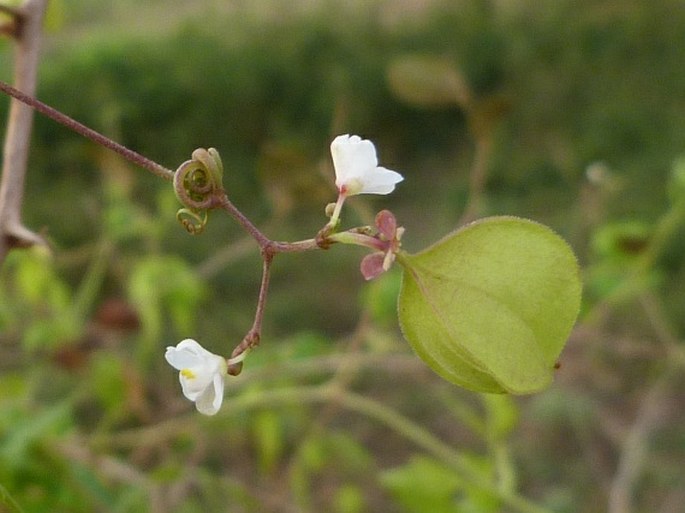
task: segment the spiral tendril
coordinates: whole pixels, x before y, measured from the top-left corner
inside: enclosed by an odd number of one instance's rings
[[[198,235],[203,232],[208,220],[208,212],[205,210],[198,212],[185,208],[178,211],[176,216],[177,220],[181,223],[188,233],[192,235]]]
[[[175,194],[184,207],[177,212],[177,218],[190,234],[198,234],[202,232],[207,221],[207,211],[217,203],[217,199],[224,193],[222,181],[223,171],[223,165],[217,149],[211,148],[207,149],[199,148],[192,152],[191,159],[181,164],[175,172],[173,181]]]

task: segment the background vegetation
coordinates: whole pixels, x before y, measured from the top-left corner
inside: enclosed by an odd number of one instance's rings
[[[375,210],[390,207],[407,230],[403,247],[414,252],[456,227],[475,194],[477,215],[513,214],[548,223],[572,244],[582,265],[585,284],[584,311],[565,351],[554,387],[530,398],[479,396],[444,383],[413,355],[398,331],[395,310],[398,273],[365,285],[357,269],[362,253],[348,247],[276,259],[262,345],[239,378],[229,381],[225,405],[217,417],[201,418],[181,395],[175,372],[162,360],[163,349],[190,335],[215,352],[229,354],[251,324],[261,268],[256,246],[227,217],[214,215],[204,235],[192,238],[175,222],[177,204],[170,186],[45,119],[36,119],[24,214],[27,226],[46,229],[54,252],[15,251],[3,267],[0,285],[0,504],[12,512],[224,511],[443,512],[547,511],[564,512],[678,512],[685,500],[684,336],[685,332],[685,10],[680,0],[538,0],[294,2],[76,0],[53,3],[41,71],[40,99],[172,169],[199,147],[218,147],[227,171],[224,183],[232,200],[274,239],[293,240],[311,237],[325,222],[323,207],[335,198],[327,145],[335,134],[358,133],[375,141],[384,164],[403,173],[406,180],[391,197],[353,200],[345,218],[350,225],[370,221]],[[11,80],[11,41],[0,41],[0,79]],[[447,100],[439,83],[457,76],[462,98]],[[473,188],[475,162],[486,156],[485,186]],[[6,119],[7,99],[0,100],[0,119]]]

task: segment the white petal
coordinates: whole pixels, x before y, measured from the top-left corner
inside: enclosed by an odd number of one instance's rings
[[[221,406],[223,400],[224,388],[224,382],[223,377],[219,375],[215,375],[213,385],[208,386],[198,398],[196,402],[196,407],[199,412],[206,415],[213,415],[217,413]]]
[[[179,370],[196,366],[201,365],[205,362],[217,358],[221,358],[216,355],[203,348],[199,343],[192,339],[185,339],[179,343],[176,347],[171,346],[167,347],[165,355],[167,362],[175,368]]]
[[[179,370],[197,365],[201,360],[203,352],[208,353],[205,349],[201,347],[199,343],[192,339],[185,339],[179,343],[176,347],[171,346],[167,347],[165,355],[167,362],[175,368]]]
[[[225,380],[223,375],[215,375],[213,383],[214,389],[215,398],[213,402],[213,406],[218,410],[222,404],[224,393]]]
[[[195,377],[187,377],[182,370],[179,374],[179,380],[181,384],[184,395],[192,401],[195,401],[211,383],[215,374],[202,367],[186,368],[185,371],[189,371]]]
[[[194,355],[185,351],[179,351],[174,347],[167,347],[165,358],[170,365],[176,369],[179,370],[190,367],[197,363],[197,357]]]
[[[362,190],[357,194],[381,194],[383,195],[391,193],[395,188],[395,184],[400,182],[404,179],[400,173],[381,167],[376,167],[373,171],[369,173],[364,177]]]
[[[200,357],[204,357],[215,356],[215,355],[201,346],[198,342],[193,339],[185,339],[176,346],[177,350],[182,350],[196,355]]]
[[[184,339],[176,347],[168,346],[164,357],[172,366],[179,370],[179,380],[185,397],[195,402],[198,410],[203,414],[212,415],[217,412],[222,403],[224,390],[224,377],[227,373],[227,363],[225,359],[208,351],[193,339]]]
[[[356,178],[361,178],[368,172],[376,167],[378,162],[375,148],[372,142],[368,140],[363,140],[358,136],[341,135],[335,138],[331,144],[331,152],[333,160],[336,177],[336,186],[341,187],[347,182]]]
[[[388,194],[394,190],[395,184],[403,180],[403,176],[392,170],[377,166],[378,162],[375,147],[371,141],[362,139],[357,135],[346,135],[337,136],[331,144],[331,150],[336,176],[336,185],[341,192],[345,186],[348,195],[363,194]]]
[[[213,415],[218,412],[218,408],[214,407],[215,392],[213,387],[209,387],[203,391],[203,394],[199,397],[195,403],[196,405],[196,409],[201,413],[205,415]]]

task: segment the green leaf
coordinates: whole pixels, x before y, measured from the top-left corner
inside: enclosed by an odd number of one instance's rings
[[[51,0],[48,4],[45,15],[44,28],[48,31],[53,33],[59,30],[64,26],[64,22],[66,15],[66,10],[64,4],[64,0]]]
[[[388,490],[396,501],[402,505],[407,512],[452,513],[456,511],[456,494],[460,487],[460,479],[453,471],[444,465],[432,459],[422,456],[415,456],[406,465],[385,471],[381,474],[380,479],[382,486]]]
[[[126,394],[129,387],[126,380],[126,373],[125,364],[116,353],[108,353],[103,351],[93,355],[88,373],[88,381],[91,387],[93,394],[109,414],[125,409]]]
[[[68,401],[63,401],[45,408],[29,416],[23,416],[11,425],[7,431],[3,433],[3,439],[0,445],[0,468],[5,468],[15,472],[21,469],[25,469],[32,464],[31,450],[42,443],[49,443],[50,437],[62,435],[73,427],[74,419],[72,408]]]
[[[200,303],[205,293],[205,286],[186,262],[174,256],[152,255],[136,263],[129,280],[128,293],[131,301],[135,306],[141,317],[147,347],[139,347],[139,354],[144,355],[158,349],[155,345],[161,335],[165,320],[163,312],[168,312],[169,319],[178,333],[184,334],[192,332]]]
[[[576,258],[567,243],[550,229],[533,221],[512,217],[492,217],[475,222],[449,235],[434,245],[415,255],[400,253],[397,260],[404,268],[403,281],[399,299],[399,318],[403,333],[417,354],[437,373],[449,381],[474,391],[524,394],[538,391],[549,385],[557,359],[575,322],[580,306],[581,286]]]
[[[56,271],[50,254],[44,248],[31,248],[31,250],[24,252],[17,258],[17,265],[14,274],[19,294],[31,305],[51,310],[59,313],[68,309],[72,300],[68,286],[62,280]]]
[[[284,451],[284,437],[282,421],[280,416],[276,413],[270,410],[264,410],[254,416],[252,424],[252,432],[258,454],[260,469],[262,472],[267,474],[274,471]]]
[[[334,505],[333,510],[337,513],[359,513],[367,511],[363,493],[360,487],[350,484],[346,484],[336,491],[332,501]]]
[[[391,272],[389,273],[384,273],[377,278],[371,281],[367,286],[362,289],[362,305],[370,315],[374,322],[384,325],[395,325],[396,320],[396,304],[397,298],[400,288],[400,277],[399,273]]]
[[[468,107],[471,102],[471,92],[464,78],[454,62],[447,58],[432,55],[410,54],[398,58],[391,62],[387,71],[387,77],[391,91],[399,98],[409,103],[420,106],[439,107],[454,105]]]

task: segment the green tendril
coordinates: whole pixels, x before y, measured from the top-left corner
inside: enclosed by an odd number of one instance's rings
[[[183,208],[178,211],[176,215],[177,220],[181,223],[188,233],[192,235],[198,235],[203,232],[208,220],[208,213],[206,210],[200,211],[196,211],[187,208]]]
[[[191,159],[180,165],[174,175],[174,192],[184,208],[178,211],[177,218],[189,233],[198,234],[203,231],[207,221],[207,211],[215,206],[220,198],[224,193],[222,180],[223,174],[223,165],[217,149],[212,148],[206,149],[200,148],[193,151]]]

